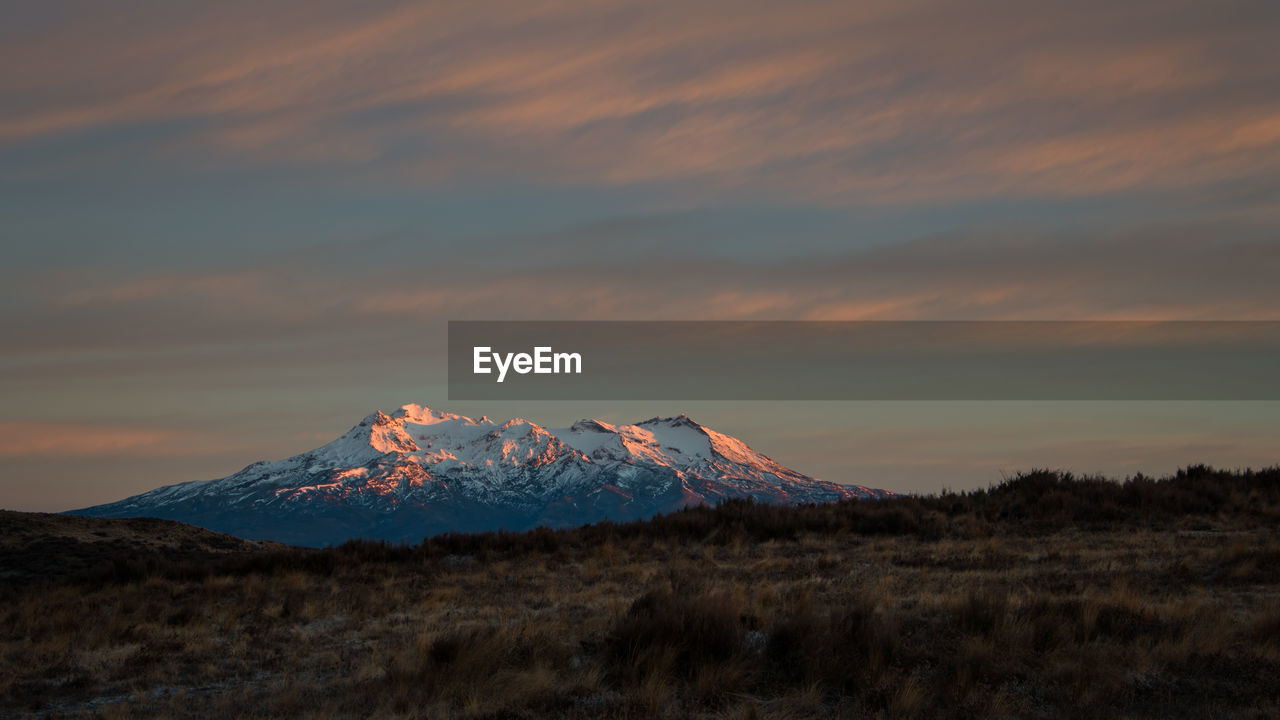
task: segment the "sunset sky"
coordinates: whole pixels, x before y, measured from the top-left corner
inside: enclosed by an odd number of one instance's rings
[[[913,492],[978,487],[1033,466],[1122,475],[1167,472],[1189,463],[1258,467],[1280,463],[1280,402],[449,403],[445,383],[445,330],[448,319],[1280,319],[1280,4],[1273,2],[693,2],[76,2],[0,2],[0,508],[53,511],[102,503],[169,483],[225,476],[256,460],[282,458],[331,441],[370,412],[415,402],[450,411],[563,426],[585,416],[625,422],[684,412],[795,469],[824,479]]]

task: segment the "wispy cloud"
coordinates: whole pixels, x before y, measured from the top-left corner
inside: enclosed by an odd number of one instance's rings
[[[58,459],[104,457],[160,458],[165,457],[195,457],[226,452],[228,445],[209,434],[161,427],[133,427],[104,423],[34,421],[30,422],[0,422],[0,459],[35,458],[41,457]]]
[[[1012,227],[958,231],[859,250],[752,261],[735,257],[733,247],[684,256],[616,258],[580,253],[584,230],[565,230],[561,242],[542,236],[534,256],[525,251],[529,239],[518,235],[441,255],[410,238],[382,248],[379,263],[360,263],[364,245],[335,246],[228,269],[175,271],[52,270],[9,276],[1,289],[0,330],[7,340],[0,358],[47,357],[49,353],[79,354],[105,364],[99,353],[157,354],[150,362],[162,362],[173,349],[196,348],[207,354],[228,348],[291,344],[299,362],[308,362],[318,342],[340,345],[399,338],[419,349],[432,324],[452,319],[1049,319],[1280,319],[1280,291],[1273,280],[1280,271],[1280,249],[1264,229],[1234,223],[1148,224],[1125,230],[1071,233]],[[676,215],[651,221],[592,225],[590,231],[607,247],[613,232],[641,244],[670,235],[689,219]]]
[[[175,154],[227,167],[327,167],[382,181],[436,183],[500,177],[572,184],[682,182],[815,202],[912,201],[1030,194],[1055,196],[1177,189],[1273,175],[1280,156],[1280,76],[1268,54],[1277,12],[1267,3],[1235,2],[1209,9],[1197,2],[1045,4],[854,3],[814,1],[799,4],[683,3],[437,3],[414,5],[309,3],[274,7],[270,18],[231,2],[207,7],[192,16],[140,6],[130,10],[90,8],[68,23],[20,34],[0,52],[5,110],[0,116],[0,143],[23,144],[101,129],[166,127],[149,143],[145,132],[130,135],[145,162],[162,164]]]

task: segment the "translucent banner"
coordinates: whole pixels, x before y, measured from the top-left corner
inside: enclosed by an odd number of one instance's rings
[[[1280,321],[867,321],[845,322],[763,321],[453,321],[449,323],[448,375],[450,400],[1280,400]]]

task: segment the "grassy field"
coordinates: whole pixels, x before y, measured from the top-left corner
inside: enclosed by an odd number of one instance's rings
[[[1280,470],[1234,474],[1193,467],[1173,478],[1116,483],[1041,472],[1024,475],[984,492],[794,508],[739,503],[687,511],[646,522],[568,530],[437,537],[411,548],[359,542],[321,551],[243,542],[161,521],[106,521],[6,513],[0,517],[0,715],[16,717],[422,717],[506,718],[1111,717],[1280,717]]]

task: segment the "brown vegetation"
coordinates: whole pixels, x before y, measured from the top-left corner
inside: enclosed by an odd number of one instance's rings
[[[228,558],[259,554],[265,550],[280,550],[288,547],[275,543],[245,540],[176,522],[149,518],[106,519],[0,510],[0,582],[18,584],[72,580],[102,581],[130,576],[142,577],[162,566],[171,568],[183,564],[196,567]]]
[[[1280,711],[1280,470],[1234,474],[1194,467],[1171,478],[1120,483],[1042,472],[1023,475],[983,492],[790,508],[741,503],[685,511],[646,522],[555,531],[441,536],[411,548],[359,541],[324,550],[239,547],[195,557],[156,552],[37,579],[13,574],[0,592],[0,714],[10,716],[270,717],[274,716],[523,718],[666,717],[1276,717]]]

